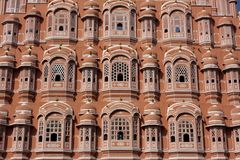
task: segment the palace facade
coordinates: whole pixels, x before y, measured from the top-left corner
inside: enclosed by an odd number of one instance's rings
[[[159,160],[202,160],[206,159],[217,160],[240,160],[240,21],[236,8],[237,0],[0,0],[0,154],[0,159],[9,160]]]

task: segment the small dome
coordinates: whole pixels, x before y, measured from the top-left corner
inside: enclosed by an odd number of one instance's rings
[[[153,112],[157,115],[158,115],[162,114],[160,113],[160,109],[157,105],[157,104],[152,101],[150,101],[149,104],[148,103],[145,107],[144,105],[144,115],[151,114]]]
[[[14,118],[16,119],[14,120],[21,120],[19,119],[24,120],[22,119],[26,120],[30,120],[31,118],[31,116],[26,114],[15,114]]]
[[[0,112],[8,112],[8,108],[7,110],[8,106],[4,104],[0,104]]]
[[[89,9],[84,11],[84,15],[83,15],[82,19],[84,19],[88,17],[94,17],[98,18],[99,16],[99,12],[97,10],[93,9]]]
[[[234,26],[234,25],[230,17],[224,17],[220,19],[218,23],[217,27],[220,27],[224,25],[229,25]]]
[[[225,56],[224,57],[224,70],[231,69],[239,69],[240,67],[240,65],[238,57],[235,56],[234,53],[231,52]]]
[[[145,122],[148,121],[160,121],[161,120],[159,115],[155,114],[156,113],[152,113],[147,115],[144,117]]]
[[[13,67],[14,67],[15,59],[16,58],[12,55],[7,54],[0,56],[0,66]]]
[[[37,7],[33,7],[26,15],[24,18],[26,18],[30,16],[32,16],[42,18],[40,11],[35,8]]]
[[[21,67],[25,66],[28,67],[36,67],[37,59],[37,55],[31,52],[26,52],[22,55],[21,62],[20,68]]]
[[[80,117],[80,121],[89,120],[95,121],[96,119],[96,117],[94,115],[87,113],[85,114]]]
[[[202,61],[204,65],[203,69],[211,68],[215,68],[215,69],[220,67],[218,67],[218,63],[217,56],[213,54],[209,49],[203,56],[202,59]]]
[[[201,11],[197,16],[196,20],[205,19],[211,19],[211,16],[205,9]]]
[[[93,47],[89,46],[88,48],[83,51],[83,55],[97,55],[97,52]]]
[[[2,23],[2,24],[9,23],[16,23],[20,25],[20,21],[19,21],[18,17],[17,17],[13,14],[9,15],[11,16],[6,17]]]
[[[213,112],[213,114],[216,113],[224,114],[222,109],[217,105],[212,105],[208,110],[208,114],[212,114]]]
[[[99,8],[99,5],[97,1],[95,0],[89,0],[84,3],[84,7],[85,9],[92,8]]]
[[[148,1],[145,1],[140,4],[140,8],[142,9],[149,8],[155,8],[156,6],[154,2],[152,1],[146,0]]]
[[[141,11],[140,16],[139,20],[140,19],[148,17],[149,18],[150,17],[151,18],[155,18],[155,11],[154,11],[150,9],[146,9],[148,10]]]
[[[23,110],[32,111],[32,107],[28,104],[20,104],[22,105],[18,105],[16,108],[16,110]]]
[[[240,106],[236,107],[234,107],[231,112],[231,115],[240,115]],[[239,120],[240,120],[240,119],[239,118]]]

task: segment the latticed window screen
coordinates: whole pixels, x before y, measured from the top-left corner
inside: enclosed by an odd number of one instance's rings
[[[135,82],[136,81],[137,67],[136,65],[138,64],[134,61],[132,63],[132,81]]]
[[[89,128],[85,128],[85,141],[89,141]]]
[[[133,120],[133,140],[137,140],[138,130],[138,117],[134,117]]]
[[[104,138],[102,139],[107,140],[108,138],[108,123],[105,119],[103,122],[103,136]]]
[[[149,71],[149,82],[153,82],[153,80],[154,70],[152,69],[150,70]]]
[[[191,73],[192,83],[196,83],[196,68],[194,64],[192,64],[191,67]]]
[[[65,142],[69,142],[70,140],[71,126],[71,119],[69,118],[67,118],[66,122],[65,135]]]
[[[188,82],[189,81],[188,72],[187,66],[183,65],[177,65],[175,69],[175,74],[176,82]]]
[[[148,142],[150,139],[149,131],[150,129],[148,126],[146,129],[146,138]]]
[[[169,64],[166,68],[166,77],[167,75],[166,79],[167,77],[167,82],[170,83],[171,83],[172,79],[172,70],[170,65]]]
[[[201,126],[202,122],[201,124],[201,119],[197,119],[199,120],[196,122],[198,122],[196,128],[197,126],[197,136],[198,142],[201,142],[202,130]]]
[[[184,120],[180,122],[178,126],[178,132],[179,138],[179,142],[193,142],[194,140],[194,132],[192,123],[189,121]]]
[[[71,83],[74,75],[74,68],[73,64],[70,64],[68,70],[68,78]]]
[[[220,128],[214,128],[212,129],[211,130],[211,134],[212,142],[222,142],[224,139],[223,134],[223,130]]]
[[[122,11],[114,11],[114,13],[112,13],[112,29],[115,30],[127,30],[128,28],[128,16],[126,12]]]
[[[170,123],[170,140],[171,142],[175,142],[175,124],[174,123]]]
[[[64,81],[65,77],[64,79],[64,66],[61,64],[54,64],[52,68],[52,80],[55,81]]]
[[[114,118],[114,120],[112,120],[111,125],[111,139],[114,140],[129,140],[130,138],[130,129],[128,120],[126,118],[118,117],[119,118]]]
[[[84,138],[83,132],[84,132],[82,127],[81,129],[80,127],[80,141],[83,141],[83,136]]]
[[[38,142],[42,142],[43,140],[43,123],[41,119],[39,123],[38,136]]]
[[[152,141],[156,141],[156,129],[155,128],[151,128],[151,136],[152,140],[151,138]]]
[[[60,121],[58,120],[51,120],[47,122],[46,133],[46,141],[49,142],[59,142],[61,141],[62,131],[62,125]]]
[[[107,82],[108,82],[109,72],[109,67],[108,63],[105,63],[104,66],[104,81]]]
[[[115,62],[112,66],[112,81],[129,81],[129,68],[127,64],[123,62]]]
[[[235,142],[239,144],[240,144],[240,128],[236,128],[234,129],[235,137]]]
[[[22,141],[24,134],[24,128],[22,127],[17,127],[15,128],[14,129],[14,141]]]
[[[4,137],[5,131],[5,126],[0,126],[0,142],[3,142],[4,140],[4,139],[5,135]]]

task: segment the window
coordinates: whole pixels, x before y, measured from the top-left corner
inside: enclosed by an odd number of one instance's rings
[[[71,63],[69,66],[68,71],[68,78],[69,82],[72,82],[74,77],[74,64]]]
[[[176,141],[175,138],[175,124],[174,123],[170,123],[170,142],[175,142]]]
[[[9,13],[21,13],[25,11],[25,4],[26,6],[25,2],[26,4],[25,0],[6,0],[6,12]]]
[[[38,142],[42,142],[43,140],[43,123],[41,119],[39,123],[38,136]]]
[[[129,68],[127,64],[123,62],[115,62],[112,66],[112,81],[129,81]]]
[[[127,30],[128,28],[128,12],[124,10],[118,9],[116,10],[114,10],[111,16],[112,16],[112,30],[116,30],[120,31]],[[124,33],[122,32],[121,32],[122,34]]]
[[[62,125],[60,121],[58,120],[50,120],[47,122],[46,133],[46,141],[49,142],[59,142],[61,141],[62,131]]]
[[[54,17],[55,19],[54,26],[55,24],[54,30],[57,32],[54,32],[55,34],[60,36],[64,36],[68,35],[69,26],[68,26],[70,18],[69,15],[68,11],[64,10],[60,10],[57,12],[56,13]]]
[[[47,82],[48,78],[48,71],[49,73],[48,69],[48,65],[47,64],[44,68],[44,82]]]
[[[133,119],[133,140],[135,140],[135,142],[138,138],[138,117],[135,116]]]
[[[167,78],[167,82],[170,83],[172,82],[172,70],[170,65],[169,64],[166,68],[166,73],[167,77],[165,78]]]
[[[5,126],[0,126],[0,143],[4,144],[3,143],[5,138]]]
[[[191,122],[192,121],[186,121],[185,120],[181,121],[178,125],[178,128],[179,142],[193,142],[194,140],[194,133],[193,126]]]
[[[64,66],[61,64],[54,64],[52,68],[52,81],[58,82],[59,81],[64,81],[64,75],[65,77],[64,72]]]
[[[108,82],[109,72],[109,66],[106,62],[104,65],[104,82]]]
[[[103,140],[108,140],[108,123],[105,119],[103,122]]]
[[[236,128],[234,129],[235,141],[236,143],[240,144],[240,128]]]
[[[188,77],[188,70],[186,66],[184,65],[177,65],[175,69],[175,72],[176,82],[188,82],[189,78]]]
[[[136,82],[137,68],[137,63],[138,62],[134,61],[132,63],[132,70],[131,68],[132,74],[132,82]]]
[[[112,140],[129,140],[130,138],[130,132],[129,123],[127,119],[125,118],[117,117],[119,118],[114,118],[111,123],[111,136]]]

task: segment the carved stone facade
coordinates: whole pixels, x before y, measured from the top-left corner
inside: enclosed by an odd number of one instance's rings
[[[0,159],[9,160],[95,160],[99,159],[104,160],[158,160],[162,159],[177,160],[187,159],[192,160],[210,159],[215,160],[240,159],[240,29],[240,17],[236,9],[237,0],[0,0],[0,19],[2,23],[0,29]]]

